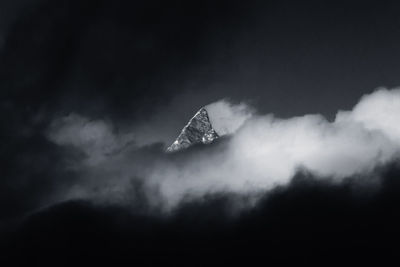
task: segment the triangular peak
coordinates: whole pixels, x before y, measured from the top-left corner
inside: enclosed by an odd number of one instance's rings
[[[195,144],[201,143],[206,144],[210,143],[219,137],[215,130],[213,128],[207,111],[203,106],[189,121],[187,125],[183,128],[180,134],[174,142],[167,148],[167,152],[172,152],[181,150],[189,147]]]

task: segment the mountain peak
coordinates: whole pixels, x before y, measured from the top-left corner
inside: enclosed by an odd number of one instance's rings
[[[167,148],[166,152],[173,152],[178,151],[199,143],[208,144],[212,142],[219,137],[219,136],[213,128],[211,124],[209,116],[207,111],[203,106],[190,120],[186,126],[182,130],[180,134],[174,142]]]

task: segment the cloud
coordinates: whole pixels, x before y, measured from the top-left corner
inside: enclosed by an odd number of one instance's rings
[[[379,131],[385,134],[385,136],[390,138],[393,142],[398,143],[400,142],[400,133],[399,118],[397,115],[400,110],[400,89],[387,90],[387,89],[382,88],[371,94],[363,96],[360,101],[351,112],[338,112],[336,119],[337,122],[352,121],[361,123],[367,130],[374,131]]]
[[[111,123],[109,123],[103,120],[89,120],[89,119],[76,114],[71,114],[67,116],[57,119],[51,124],[48,136],[50,140],[59,145],[69,145],[78,148],[86,154],[88,164],[97,164],[106,159],[108,155],[117,151],[125,146],[132,141],[132,134],[120,134],[116,132]]]
[[[110,200],[114,199],[132,201],[130,197],[134,186],[131,181],[141,181],[148,201],[154,205],[169,210],[184,201],[203,197],[211,193],[232,193],[253,196],[249,198],[249,203],[253,204],[259,193],[268,191],[280,185],[287,185],[299,170],[305,170],[322,179],[332,179],[337,183],[348,177],[373,175],[374,170],[397,159],[400,148],[400,122],[397,114],[400,114],[400,89],[387,90],[383,88],[363,97],[351,111],[339,111],[335,120],[331,122],[318,113],[285,119],[276,118],[273,114],[255,115],[245,104],[233,105],[224,100],[208,105],[211,119],[221,132],[228,133],[228,137],[208,147],[196,147],[175,155],[166,155],[159,149],[151,149],[147,146],[120,150],[128,141],[127,135],[116,133],[113,129],[111,122],[93,121],[74,115],[58,119],[49,130],[49,138],[60,145],[73,145],[89,155],[90,166],[82,164],[77,167],[82,173],[82,183],[68,193],[71,198],[76,196]]]
[[[246,120],[252,116],[253,110],[247,105],[243,103],[238,104],[234,105],[230,103],[226,100],[221,100],[205,106],[206,109],[209,115],[210,121],[214,129],[220,136],[223,135],[232,134],[237,131],[237,129],[241,127]]]
[[[256,208],[244,211],[240,216],[232,217],[229,212],[233,196],[229,194],[218,194],[179,205],[169,217],[158,214],[143,214],[135,210],[117,205],[97,205],[90,201],[71,201],[43,209],[10,226],[13,230],[4,235],[0,224],[0,261],[5,260],[13,266],[27,266],[37,262],[42,266],[52,266],[61,258],[66,267],[79,261],[90,264],[99,263],[115,266],[124,265],[159,265],[186,266],[196,260],[196,264],[209,265],[245,264],[256,265],[260,262],[297,265],[312,262],[319,266],[325,261],[341,263],[350,261],[370,263],[372,258],[380,263],[385,262],[392,263],[398,259],[397,246],[393,246],[400,239],[398,207],[400,197],[399,166],[392,165],[382,173],[382,189],[374,195],[355,196],[349,183],[333,183],[329,181],[315,181],[320,178],[298,174],[288,186],[273,190],[260,199]],[[236,196],[239,202],[245,198]]]

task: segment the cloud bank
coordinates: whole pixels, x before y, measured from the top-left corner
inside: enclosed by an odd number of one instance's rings
[[[138,146],[134,144],[135,133],[122,134],[115,131],[111,122],[102,120],[92,121],[77,115],[71,115],[55,120],[48,132],[49,140],[61,146],[67,146],[80,151],[86,156],[82,159],[70,162],[71,166],[81,177],[80,182],[65,191],[63,199],[80,197],[105,201],[133,201],[139,184],[149,204],[169,210],[177,206],[184,200],[201,198],[211,193],[232,193],[251,196],[270,190],[280,185],[287,185],[299,170],[305,170],[322,179],[332,179],[338,182],[349,176],[364,176],[372,174],[375,169],[397,159],[400,149],[400,89],[389,90],[382,88],[370,94],[363,96],[351,111],[339,111],[334,121],[329,121],[320,114],[312,114],[286,119],[277,118],[272,114],[260,115],[244,104],[234,105],[224,100],[208,105],[210,116],[213,124],[218,125],[220,133],[228,134],[227,138],[208,147],[198,147],[173,155],[164,155],[162,146]]]
[[[221,100],[205,106],[205,108],[208,112],[210,121],[214,129],[220,136],[225,135],[229,135],[235,133],[243,124],[247,120],[252,116],[253,111],[247,104],[241,103],[235,105],[230,103],[226,100]]]

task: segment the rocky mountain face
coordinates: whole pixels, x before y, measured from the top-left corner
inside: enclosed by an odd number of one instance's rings
[[[173,152],[178,151],[199,143],[208,144],[212,142],[219,137],[219,136],[213,128],[210,121],[206,108],[201,108],[190,120],[186,126],[182,130],[180,134],[174,142],[167,148],[166,152]]]

